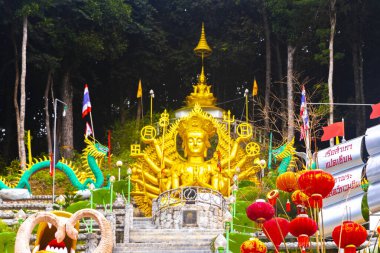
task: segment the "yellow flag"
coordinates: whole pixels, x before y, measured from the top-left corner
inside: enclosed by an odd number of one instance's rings
[[[336,136],[336,145],[339,145],[340,143],[339,136]]]
[[[138,84],[137,97],[138,98],[142,97],[142,86],[141,79],[140,79]]]
[[[258,85],[256,79],[254,79],[252,91],[252,95],[255,96],[257,96],[258,92]]]

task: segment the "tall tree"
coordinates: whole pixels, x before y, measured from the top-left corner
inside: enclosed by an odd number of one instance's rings
[[[351,39],[352,57],[353,75],[354,79],[355,95],[355,102],[359,104],[364,104],[364,93],[363,60],[363,53],[362,49],[363,45],[361,30],[362,31],[363,16],[366,4],[360,0],[353,1],[351,10],[352,14],[352,35]],[[356,123],[356,136],[364,134],[365,130],[365,108],[362,106],[356,106],[356,114],[357,118]]]
[[[20,79],[16,78],[14,92],[14,104],[16,113],[17,131],[17,136],[19,152],[19,156],[21,169],[26,169],[26,161],[25,140],[24,142],[25,134],[25,120],[26,98],[25,84],[26,76],[26,57],[28,34],[28,16],[38,11],[38,4],[31,2],[21,5],[20,9],[16,10],[16,15],[22,18],[22,35],[21,58],[21,74]],[[18,59],[16,59],[16,76],[18,72]],[[18,57],[18,53],[15,49],[15,57],[19,58]],[[19,102],[18,100],[18,89],[20,92]],[[16,42],[14,47],[17,47]]]
[[[264,113],[264,117],[265,127],[266,131],[269,131],[269,109],[270,105],[271,83],[271,77],[272,73],[271,68],[271,39],[270,34],[271,32],[269,23],[268,18],[266,3],[264,0],[262,3],[262,13],[264,30],[265,38],[265,60],[266,64],[265,75],[265,98]]]
[[[329,110],[329,120],[331,125],[334,121],[334,107],[333,102],[334,104],[333,91],[333,81],[334,59],[334,41],[336,26],[336,0],[330,0],[330,29],[329,50],[329,65],[328,80],[329,102],[330,103]],[[334,140],[330,140],[330,146],[334,145]]]
[[[304,0],[300,1],[290,0],[268,0],[268,7],[271,13],[273,30],[278,37],[287,43],[287,101],[288,121],[287,136],[288,140],[293,139],[295,134],[294,109],[294,71],[294,60],[297,47],[300,46],[305,47],[303,45],[310,35],[315,21],[315,11],[318,1],[312,0]]]

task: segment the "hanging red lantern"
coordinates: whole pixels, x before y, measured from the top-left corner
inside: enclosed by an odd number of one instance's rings
[[[272,205],[266,202],[262,199],[257,199],[256,201],[249,206],[246,210],[247,217],[252,220],[256,222],[260,225],[274,216],[275,211]]]
[[[263,223],[263,228],[262,226],[263,231],[268,239],[274,244],[276,248],[276,252],[278,252],[278,248],[279,246],[284,240],[289,231],[289,221],[283,218],[277,217],[275,217]]]
[[[314,235],[317,230],[317,224],[313,219],[309,218],[307,214],[299,214],[296,218],[291,221],[289,225],[289,231],[293,236],[297,237],[298,245],[301,249],[303,253],[304,252],[306,251],[304,250],[310,246],[309,239],[310,236]]]
[[[298,180],[299,176],[297,173],[290,171],[288,171],[278,176],[276,180],[276,185],[277,189],[287,192],[292,192],[297,189],[299,189],[298,184]]]
[[[274,189],[274,190],[269,191],[266,196],[267,196],[268,202],[273,206],[275,205],[277,200],[279,196],[279,191]]]
[[[322,170],[309,170],[301,175],[298,180],[299,187],[304,193],[310,197],[309,202],[311,207],[318,208],[322,208],[322,199],[326,197],[330,193],[333,188],[335,184],[334,178],[331,174],[326,172]]]
[[[308,202],[309,196],[305,194],[305,193],[300,190],[296,190],[292,193],[291,198],[292,202],[296,205],[302,205],[306,207],[308,207]]]
[[[368,235],[366,229],[361,225],[355,222],[351,221],[344,221],[342,225],[335,227],[332,233],[332,237],[335,243],[338,247],[343,248],[345,253],[356,252],[356,248],[360,246],[360,245],[364,243]]]
[[[244,242],[243,243],[240,248],[240,252],[243,253],[265,253],[267,252],[267,248],[265,244],[257,238],[251,238],[251,239]]]

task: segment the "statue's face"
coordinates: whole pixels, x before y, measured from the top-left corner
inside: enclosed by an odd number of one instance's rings
[[[192,131],[187,134],[187,144],[186,149],[187,147],[187,155],[190,156],[203,156],[206,148],[205,137],[205,133],[204,133],[201,131]]]

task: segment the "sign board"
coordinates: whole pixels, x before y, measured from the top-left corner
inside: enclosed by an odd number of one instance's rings
[[[356,138],[341,144],[322,150],[317,153],[317,160],[318,168],[326,171],[332,174],[364,164],[362,157],[362,146],[363,136]]]
[[[330,193],[323,201],[323,206],[326,207],[342,200],[364,193],[361,187],[362,170],[365,165],[359,165],[359,166],[352,168],[348,170],[343,170],[342,172],[334,174],[335,183],[334,187]]]

